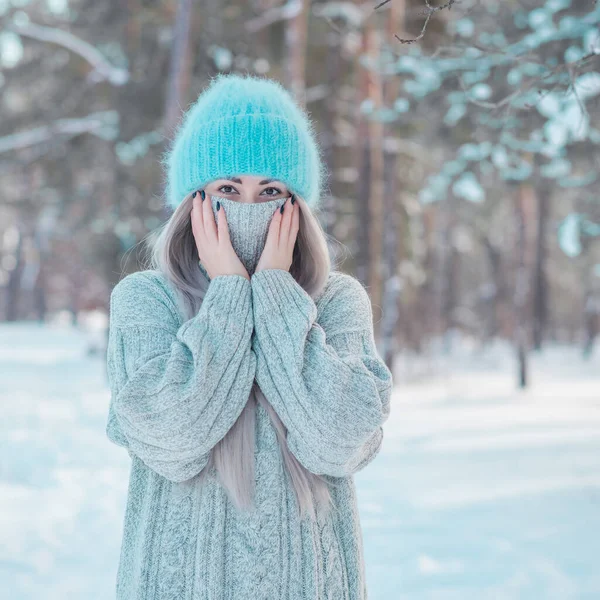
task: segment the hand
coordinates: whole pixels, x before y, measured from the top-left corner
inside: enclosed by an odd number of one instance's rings
[[[281,269],[287,271],[290,269],[293,257],[293,252],[299,228],[299,208],[294,195],[292,195],[290,203],[286,200],[282,206],[283,210],[283,214],[277,209],[271,220],[264,248],[256,268],[255,273],[265,269]]]
[[[247,270],[235,252],[231,243],[224,207],[220,206],[218,224],[215,219],[210,200],[202,200],[205,191],[197,192],[193,200],[193,206],[190,214],[192,229],[199,257],[211,280],[219,275],[234,274],[239,274],[250,280]]]

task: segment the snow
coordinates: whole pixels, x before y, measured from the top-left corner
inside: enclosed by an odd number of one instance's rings
[[[88,336],[69,328],[17,323],[0,326],[0,395],[2,402],[2,444],[0,466],[0,579],[3,583],[2,597],[13,600],[114,599],[113,579],[116,573],[115,560],[118,556],[121,524],[124,513],[129,461],[128,453],[106,441],[104,430],[108,398],[101,355],[87,356]]]
[[[20,37],[16,33],[9,31],[0,32],[0,65],[7,69],[15,68],[22,59],[24,55],[24,51],[23,44]]]
[[[485,192],[475,175],[470,171],[464,173],[457,179],[453,185],[453,190],[456,196],[464,198],[475,203],[483,202],[485,198]]]
[[[576,348],[554,348],[532,357],[530,390],[515,390],[515,367],[511,353],[500,344],[484,350],[462,344],[449,356],[433,354],[427,361],[399,357],[395,366],[397,385],[380,455],[355,477],[364,540],[369,600],[442,600],[590,599],[600,597],[600,574],[595,566],[600,548],[600,374],[598,354],[585,363]],[[113,597],[128,482],[129,458],[125,451],[109,442],[104,431],[109,400],[102,353],[88,353],[90,334],[68,327],[20,323],[0,325],[0,392],[3,402],[0,471],[0,575],[4,597],[14,600],[105,600]]]
[[[579,358],[579,349],[554,349],[532,359],[532,389],[525,391],[515,390],[515,369],[510,352],[500,346],[487,352],[474,348],[437,362],[414,382],[396,387],[390,418],[385,427],[384,448],[368,469],[356,475],[364,537],[370,600],[478,599],[590,599],[600,597],[600,576],[594,562],[600,551],[600,401],[600,375],[597,356],[587,364]]]
[[[560,247],[565,254],[570,257],[575,257],[582,253],[581,234],[581,225],[582,215],[578,213],[571,213],[565,217],[565,219],[558,225],[558,238]]]

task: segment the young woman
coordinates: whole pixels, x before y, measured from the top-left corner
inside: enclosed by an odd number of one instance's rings
[[[128,450],[132,463],[116,589],[118,600],[367,600],[362,540],[353,475],[372,461],[382,445],[383,424],[389,416],[392,376],[374,346],[370,297],[357,279],[332,269],[325,236],[311,209],[317,206],[325,172],[310,120],[281,85],[271,80],[251,76],[219,75],[211,83],[186,114],[165,159],[168,203],[175,211],[152,242],[150,268],[126,276],[113,288],[107,361],[111,393],[107,430],[109,439]]]

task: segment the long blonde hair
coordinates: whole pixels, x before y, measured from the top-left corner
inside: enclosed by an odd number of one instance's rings
[[[247,509],[253,504],[254,486],[254,453],[256,406],[258,401],[268,413],[275,430],[284,463],[297,499],[301,518],[307,515],[316,517],[316,510],[327,512],[332,506],[332,499],[328,485],[332,483],[305,468],[288,449],[285,426],[255,381],[247,402],[238,419],[224,437],[212,449],[208,463],[200,475],[200,482],[214,465],[219,480],[227,491],[230,498],[239,509]],[[192,318],[197,312],[210,282],[199,267],[199,258],[191,226],[190,214],[192,206],[192,195],[188,194],[165,223],[151,233],[147,239],[146,268],[156,269],[163,274],[178,292],[181,310],[185,320]],[[290,272],[308,294],[315,299],[323,292],[332,268],[332,264],[327,242],[327,236],[317,219],[303,199],[296,195],[300,210],[299,229]]]

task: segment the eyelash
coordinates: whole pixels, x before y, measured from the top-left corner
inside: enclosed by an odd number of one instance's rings
[[[277,194],[281,194],[282,192],[280,189],[273,186],[271,186],[266,188],[263,191],[270,189],[277,190]],[[234,186],[228,185],[230,184],[226,184],[219,187],[218,191],[220,191],[225,187],[231,188],[235,190]],[[276,194],[265,194],[268,196],[273,196],[278,195]],[[222,192],[226,194],[230,193],[234,193],[232,192]]]

